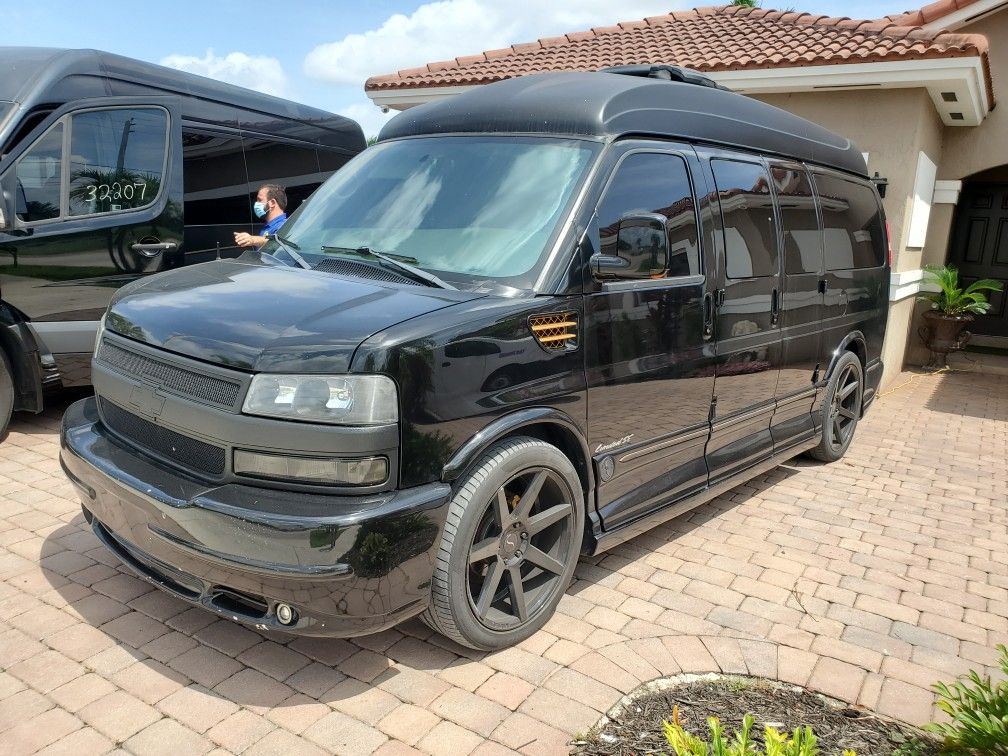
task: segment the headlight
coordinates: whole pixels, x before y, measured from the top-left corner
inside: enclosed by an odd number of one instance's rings
[[[398,403],[396,386],[389,377],[377,375],[304,376],[266,374],[254,375],[243,405],[243,413],[311,422],[345,425],[374,425],[395,423],[398,419]]]

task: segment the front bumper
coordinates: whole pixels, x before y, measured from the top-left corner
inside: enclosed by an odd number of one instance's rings
[[[379,631],[423,610],[427,605],[435,552],[446,514],[451,487],[438,483],[390,493],[349,496],[289,492],[237,484],[209,486],[172,471],[119,441],[101,425],[94,397],[71,404],[63,417],[60,464],[79,492],[86,516],[98,537],[137,575],[182,599],[238,622],[300,634],[349,637]],[[292,606],[297,614],[293,624],[282,625],[275,614],[278,602]]]

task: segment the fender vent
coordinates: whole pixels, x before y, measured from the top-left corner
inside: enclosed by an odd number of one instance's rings
[[[554,313],[548,313],[530,316],[528,322],[533,335],[542,348],[548,351],[569,351],[577,348],[578,330],[577,313],[572,311]]]

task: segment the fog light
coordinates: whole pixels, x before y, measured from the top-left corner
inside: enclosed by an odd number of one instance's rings
[[[346,458],[324,457],[302,457],[254,452],[235,449],[233,461],[235,474],[263,478],[299,481],[327,485],[375,485],[385,482],[388,477],[388,461],[386,457]]]
[[[279,622],[284,625],[292,625],[296,618],[296,614],[292,607],[284,603],[281,603],[276,605],[276,614]]]

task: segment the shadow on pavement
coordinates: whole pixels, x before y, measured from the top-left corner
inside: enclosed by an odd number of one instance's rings
[[[935,386],[925,405],[928,410],[984,420],[1005,422],[1008,418],[1008,376],[959,372],[957,380],[948,380],[949,374],[934,376]]]

